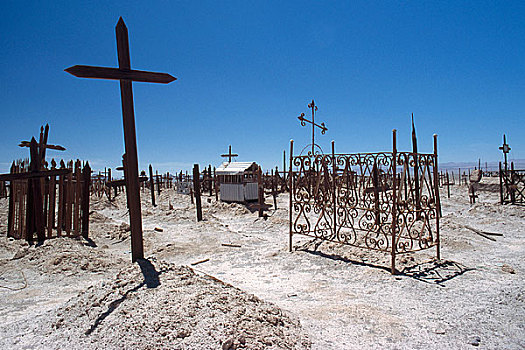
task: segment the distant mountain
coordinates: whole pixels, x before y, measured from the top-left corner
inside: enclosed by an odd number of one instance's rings
[[[444,163],[439,163],[439,170],[448,170],[469,169],[473,169],[478,167],[478,162],[448,162]],[[497,171],[499,168],[499,162],[491,161],[493,162],[486,162],[482,161],[481,166],[482,170],[486,170],[486,166],[488,169],[488,171]],[[525,169],[525,159],[508,159],[509,169],[510,167],[510,163],[513,162],[515,169]],[[502,163],[503,166],[503,160]]]

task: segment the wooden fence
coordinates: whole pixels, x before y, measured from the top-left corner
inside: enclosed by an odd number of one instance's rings
[[[80,161],[71,161],[66,165],[62,160],[58,169],[54,160],[51,163],[51,169],[30,172],[25,163],[12,164],[10,174],[2,175],[10,181],[8,221],[8,236],[18,239],[25,239],[32,242],[35,232],[39,241],[53,237],[68,236],[78,236],[82,235],[87,239],[89,228],[89,202],[91,170],[88,162],[82,166]]]

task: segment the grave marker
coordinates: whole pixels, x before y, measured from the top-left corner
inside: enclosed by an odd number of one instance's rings
[[[103,79],[120,80],[122,110],[125,148],[125,176],[129,208],[131,232],[132,262],[144,257],[143,249],[142,224],[140,201],[140,193],[136,137],[132,87],[132,81],[168,84],[177,79],[166,73],[131,70],[128,34],[127,28],[121,16],[116,27],[117,48],[119,67],[115,68],[100,67],[77,65],[64,70],[77,77]]]

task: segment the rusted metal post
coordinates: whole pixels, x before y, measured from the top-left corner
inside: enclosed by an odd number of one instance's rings
[[[194,164],[193,173],[193,180],[195,192],[196,213],[197,217],[197,221],[202,221],[202,209],[201,205],[200,186],[200,177],[199,166],[198,164]]]
[[[508,186],[509,191],[510,193],[511,203],[514,204],[515,204],[516,200],[515,188],[516,183],[515,185],[515,175],[514,162],[511,162],[510,177],[510,186]]]
[[[438,167],[438,163],[437,138],[437,134],[433,134],[434,152],[434,181],[436,204],[436,238],[437,242],[436,247],[437,259],[440,260],[440,233],[439,220],[442,215],[441,208],[439,192]]]
[[[333,200],[332,198],[333,206],[333,236],[337,238],[337,197],[336,193],[337,187],[336,180],[337,182],[337,164],[335,154],[335,141],[333,140],[331,141],[332,151],[332,194]]]
[[[152,205],[155,207],[156,206],[155,199],[154,181],[153,174],[152,166],[150,163],[149,167],[150,183],[150,188]]]
[[[380,213],[380,202],[379,198],[380,194],[379,183],[379,170],[377,166],[377,163],[374,159],[374,163],[372,171],[372,181],[373,185],[374,201],[374,208],[375,222],[376,228],[378,233],[379,231],[381,222]]]
[[[391,249],[391,272],[393,275],[396,274],[395,264],[396,260],[396,249],[397,221],[397,181],[396,177],[397,167],[397,132],[394,128],[392,132],[393,134],[392,161],[392,176],[393,180],[392,189],[392,229],[391,236],[392,234]]]
[[[294,193],[293,188],[293,170],[292,166],[293,162],[293,143],[294,143],[293,139],[291,140],[290,141],[290,154],[289,173],[288,177],[289,185],[289,252],[292,252],[293,230],[292,232],[293,225],[292,220],[292,201]]]

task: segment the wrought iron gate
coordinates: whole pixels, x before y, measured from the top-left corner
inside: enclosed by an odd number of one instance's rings
[[[292,248],[292,236],[298,234],[362,248],[392,253],[392,273],[395,273],[395,255],[436,247],[439,260],[439,204],[437,156],[437,138],[434,139],[435,150],[433,154],[397,152],[394,132],[393,152],[342,154],[335,154],[332,142],[332,154],[312,154],[293,156],[293,140],[291,144],[290,171],[290,252]]]

